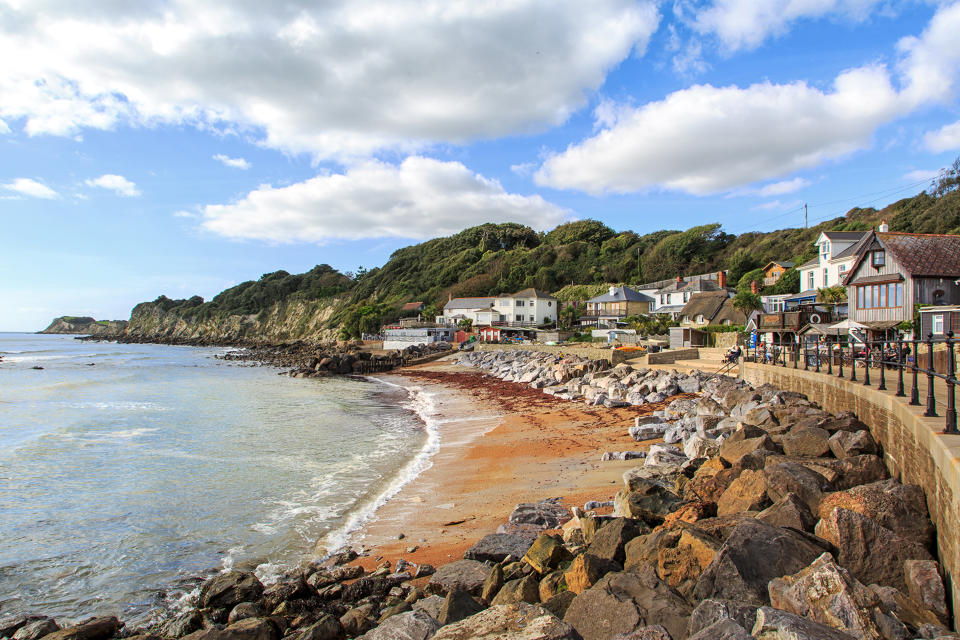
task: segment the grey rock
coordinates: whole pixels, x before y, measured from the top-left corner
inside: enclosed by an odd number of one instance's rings
[[[418,600],[412,605],[413,610],[418,611],[423,611],[435,619],[439,619],[440,611],[444,604],[446,598],[436,595],[432,595]]]
[[[258,604],[250,602],[246,602],[237,604],[230,612],[228,618],[228,625],[244,619],[263,616],[264,612]]]
[[[756,619],[757,606],[746,604],[731,600],[707,599],[700,602],[691,614],[688,626],[688,632],[691,637],[721,620],[731,619],[744,629],[752,629]]]
[[[507,520],[512,524],[526,524],[535,525],[544,529],[557,529],[572,518],[571,513],[562,505],[550,499],[535,503],[526,503],[518,504]]]
[[[160,632],[163,637],[175,638],[179,638],[194,632],[202,628],[203,624],[203,618],[199,611],[193,610],[189,610],[184,612],[165,622],[161,627]]]
[[[637,425],[630,427],[628,431],[631,437],[636,441],[643,441],[661,438],[666,431],[671,427],[671,424],[666,422],[651,422],[637,426]]]
[[[854,636],[806,618],[765,606],[757,610],[757,619],[752,632],[753,637],[758,640],[856,640]]]
[[[432,594],[439,594],[444,595],[454,588],[461,588],[475,595],[479,595],[485,581],[491,570],[490,566],[474,560],[461,560],[442,565],[431,577],[426,590]]]
[[[206,581],[201,588],[199,596],[199,604],[201,608],[224,608],[231,609],[242,602],[252,602],[258,600],[263,593],[263,586],[252,572],[226,571]]]
[[[443,627],[433,636],[434,640],[580,640],[575,630],[568,624],[559,619],[541,606],[524,603],[494,606],[457,623]]]
[[[45,617],[40,619],[36,619],[21,626],[13,635],[13,640],[37,640],[51,633],[58,631],[60,628],[52,618]]]
[[[735,621],[729,618],[725,618],[718,621],[694,635],[689,636],[687,640],[752,640],[752,636],[739,624]]]
[[[395,615],[390,617],[377,627],[360,636],[363,640],[429,640],[441,626],[439,622],[423,611],[411,611]]]
[[[501,562],[509,556],[520,558],[524,555],[531,545],[531,540],[527,537],[511,534],[502,534],[497,533],[484,536],[464,553],[463,557],[466,559],[480,561]]]

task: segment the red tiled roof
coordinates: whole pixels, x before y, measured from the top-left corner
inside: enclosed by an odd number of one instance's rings
[[[421,301],[417,301],[415,302],[410,302],[403,305],[401,310],[406,311],[417,310],[421,308],[425,304]]]

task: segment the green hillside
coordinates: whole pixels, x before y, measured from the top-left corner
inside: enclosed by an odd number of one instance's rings
[[[784,229],[766,233],[752,232],[737,235],[725,233],[718,222],[685,230],[663,230],[641,235],[631,231],[616,232],[598,221],[587,220],[564,224],[544,234],[518,224],[485,224],[395,251],[385,265],[348,277],[323,264],[299,276],[279,271],[225,290],[208,303],[197,297],[182,301],[160,297],[135,309],[171,314],[187,323],[236,316],[257,316],[262,322],[276,307],[298,302],[328,301],[324,325],[332,330],[342,326],[352,336],[398,318],[401,304],[417,299],[428,303],[428,316],[442,306],[449,296],[485,296],[532,287],[554,292],[563,289],[565,299],[607,283],[639,284],[689,274],[731,269],[731,282],[771,260],[792,260],[799,265],[816,255],[812,243],[823,230],[868,230],[886,219],[893,231],[960,234],[960,192],[947,190],[939,196],[925,193],[893,203],[882,210],[855,208],[842,217],[825,221],[807,229]]]

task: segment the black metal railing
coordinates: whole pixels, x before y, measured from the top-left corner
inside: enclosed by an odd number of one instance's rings
[[[751,347],[746,350],[746,359],[766,365],[799,368],[801,361],[805,370],[847,379],[852,382],[858,382],[858,372],[862,374],[862,385],[872,386],[875,379],[877,390],[887,390],[887,375],[895,376],[897,397],[907,398],[905,375],[910,379],[909,405],[925,406],[924,417],[938,417],[937,404],[944,406],[945,425],[943,433],[958,434],[955,393],[958,383],[956,364],[956,349],[958,342],[950,330],[943,338],[936,338],[930,333],[926,339],[873,341],[846,344],[842,342],[829,341],[820,336],[802,343]],[[919,379],[921,375],[926,377],[926,402],[921,404]],[[936,392],[941,385],[945,392],[945,403],[937,401]]]

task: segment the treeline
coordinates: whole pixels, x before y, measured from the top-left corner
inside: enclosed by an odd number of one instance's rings
[[[428,318],[441,310],[448,297],[487,296],[533,287],[548,291],[576,291],[579,284],[592,291],[606,283],[640,284],[690,274],[730,269],[730,282],[737,283],[771,260],[790,261],[800,265],[816,255],[813,243],[823,230],[870,230],[886,219],[893,231],[924,233],[960,233],[960,174],[947,169],[930,190],[890,205],[882,210],[854,208],[845,215],[808,228],[734,234],[725,233],[718,222],[682,230],[664,230],[641,235],[631,231],[618,232],[595,220],[574,221],[542,234],[520,224],[484,224],[448,237],[434,239],[395,251],[384,266],[345,275],[324,264],[297,276],[280,270],[225,290],[208,303],[198,297],[178,301],[161,296],[151,304],[187,318],[202,319],[213,316],[263,314],[275,304],[295,300],[330,300],[335,309],[327,326],[343,328],[343,335],[353,337],[398,319],[402,304],[414,300],[426,302]],[[788,273],[776,289],[784,294],[800,286],[797,273]]]

